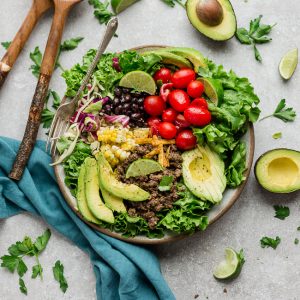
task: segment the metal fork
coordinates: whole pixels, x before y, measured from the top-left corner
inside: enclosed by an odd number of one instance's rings
[[[111,39],[114,35],[117,29],[118,25],[118,19],[115,17],[108,22],[106,30],[95,56],[79,89],[74,97],[70,102],[61,104],[58,109],[54,117],[49,133],[46,146],[46,152],[48,149],[49,143],[51,143],[50,151],[53,157],[56,150],[56,144],[58,139],[65,131],[69,125],[69,120],[76,110],[78,101],[80,100],[81,94],[84,90],[90,79],[100,59],[107,47]]]

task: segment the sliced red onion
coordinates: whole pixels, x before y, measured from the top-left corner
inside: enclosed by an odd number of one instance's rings
[[[112,123],[121,123],[124,127],[128,126],[130,119],[128,116],[124,115],[115,115],[109,116],[111,115],[105,115],[104,117],[107,122]]]
[[[115,57],[112,59],[113,64],[112,65],[114,69],[118,72],[121,72],[121,68],[119,64],[119,58]]]

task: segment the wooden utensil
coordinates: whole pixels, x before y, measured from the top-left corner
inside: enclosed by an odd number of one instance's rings
[[[30,108],[29,115],[24,135],[18,152],[11,171],[9,177],[16,180],[20,180],[35,143],[40,123],[42,110],[43,110],[45,99],[46,98],[50,81],[54,68],[61,40],[66,19],[71,8],[76,4],[83,0],[53,0],[55,9],[55,13],[46,47],[42,61],[40,74],[39,78]]]
[[[12,68],[30,35],[36,25],[38,21],[44,13],[52,7],[53,7],[53,0],[33,0],[32,5],[24,21],[16,35],[10,45],[5,54],[0,62],[0,88],[1,88],[8,74]]]

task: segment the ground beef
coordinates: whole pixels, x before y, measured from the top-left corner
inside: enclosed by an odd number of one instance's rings
[[[182,174],[182,158],[180,153],[175,145],[171,145],[169,158],[170,166],[163,171],[145,176],[141,176],[139,177],[126,179],[125,176],[128,166],[134,161],[140,158],[142,158],[153,149],[151,145],[143,145],[136,148],[135,152],[128,157],[123,163],[118,166],[116,170],[119,178],[122,182],[135,184],[150,193],[150,197],[147,201],[139,202],[134,202],[126,201],[125,203],[129,216],[139,216],[145,219],[148,223],[149,228],[154,229],[159,221],[159,218],[156,213],[166,209],[172,209],[174,203],[178,198],[176,185]],[[158,186],[161,180],[164,175],[174,177],[173,185],[170,191],[162,192],[158,190]],[[165,149],[166,151],[168,146],[167,145]],[[157,159],[157,156],[152,159]]]

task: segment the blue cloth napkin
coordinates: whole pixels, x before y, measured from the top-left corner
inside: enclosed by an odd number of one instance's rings
[[[50,225],[73,242],[80,248],[90,255],[96,277],[96,286],[97,298],[103,300],[113,300],[122,299],[129,300],[141,299],[146,300],[159,299],[170,300],[175,298],[161,274],[159,262],[153,253],[144,247],[130,244],[110,237],[93,230],[78,218],[69,207],[63,198],[57,185],[53,170],[49,165],[51,158],[45,151],[45,143],[41,141],[37,142],[21,181],[15,182],[7,177],[19,147],[19,142],[8,138],[0,137],[0,218],[8,218],[24,211],[40,216]]]

